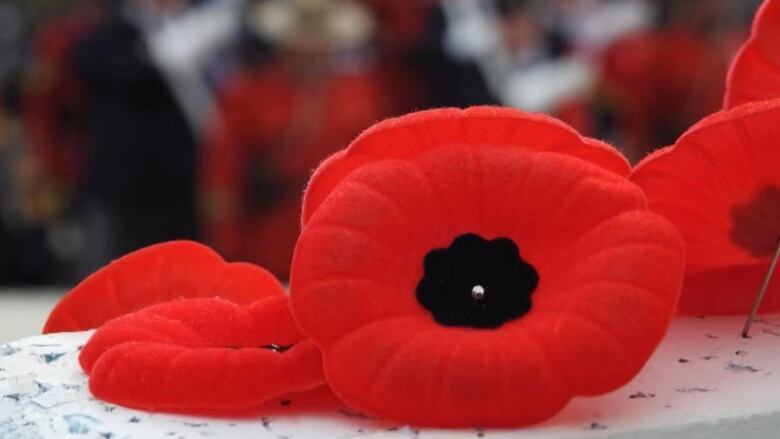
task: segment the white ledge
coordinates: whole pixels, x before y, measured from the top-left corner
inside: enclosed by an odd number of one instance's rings
[[[87,393],[86,378],[77,365],[77,348],[84,344],[90,333],[57,334],[28,338],[0,346],[0,438],[53,438],[66,437],[107,438],[140,437],[144,439],[164,438],[229,437],[317,439],[369,437],[386,438],[585,438],[669,438],[746,439],[776,437],[780,426],[780,315],[762,318],[754,327],[751,340],[738,337],[744,318],[676,318],[666,339],[638,377],[622,389],[601,397],[576,399],[552,420],[536,427],[519,430],[421,430],[358,417],[341,411],[322,415],[296,414],[244,420],[199,418],[139,412],[96,401]]]

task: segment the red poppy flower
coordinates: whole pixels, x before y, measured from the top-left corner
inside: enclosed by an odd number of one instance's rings
[[[111,319],[155,304],[181,298],[220,297],[240,305],[247,305],[267,296],[284,294],[284,288],[272,274],[260,267],[247,263],[227,263],[216,253],[204,245],[189,241],[173,241],[147,247],[124,256],[89,276],[61,299],[50,314],[44,328],[43,333],[86,330],[96,328]]]
[[[780,149],[776,148],[780,140],[780,100],[749,104],[709,116],[690,129],[676,143],[649,156],[636,167],[630,179],[645,189],[651,210],[660,213],[676,225],[685,242],[687,257],[686,276],[680,303],[681,309],[700,314],[746,313],[750,310],[753,299],[760,286],[780,234],[780,174],[777,170],[780,163]],[[773,282],[761,307],[765,311],[780,309],[780,283]]]
[[[378,417],[421,425],[450,426],[519,426],[549,418],[575,396],[601,394],[628,382],[640,369],[663,336],[676,305],[683,269],[682,243],[672,225],[647,209],[643,191],[624,177],[625,160],[613,149],[583,138],[552,118],[503,109],[478,108],[462,111],[453,109],[429,111],[383,122],[361,135],[349,148],[326,161],[315,174],[305,194],[304,227],[295,252],[291,278],[293,312],[301,328],[322,349],[325,376],[333,391],[353,408]]]
[[[80,353],[81,366],[90,376],[90,389],[97,398],[133,408],[213,415],[240,415],[253,413],[275,398],[289,402],[293,393],[297,406],[329,402],[328,391],[317,390],[324,385],[319,349],[302,335],[292,319],[287,297],[277,279],[262,268],[246,263],[227,263],[209,248],[193,242],[175,241],[151,246],[126,255],[90,276],[70,292],[55,308],[46,325],[47,332],[99,327]]]
[[[89,374],[90,391],[98,398],[124,406],[146,410],[215,415],[241,415],[256,412],[270,399],[314,389],[324,384],[319,348],[303,337],[293,322],[286,295],[275,295],[245,307],[220,299],[186,299],[160,304],[111,320],[96,331],[82,351],[79,359],[83,369]]]
[[[732,65],[728,76],[724,107],[733,108],[744,103],[765,100],[780,97],[780,53],[777,49],[780,44],[780,0],[766,0],[758,11],[754,21],[751,36],[738,53]]]

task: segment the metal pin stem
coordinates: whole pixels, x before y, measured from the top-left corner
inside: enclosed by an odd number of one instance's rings
[[[777,241],[774,256],[770,264],[760,289],[755,297],[751,311],[746,321],[741,334],[743,338],[749,338],[749,332],[768,288],[770,282],[776,269],[776,267],[780,258],[780,237]]]

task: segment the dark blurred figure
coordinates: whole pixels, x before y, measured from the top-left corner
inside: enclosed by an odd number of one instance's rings
[[[500,33],[503,37],[504,43],[510,53],[514,63],[520,67],[550,58],[555,58],[564,54],[568,49],[568,42],[563,39],[562,35],[546,28],[543,22],[540,18],[534,2],[529,0],[496,0],[495,5],[499,19]]]
[[[169,85],[151,56],[143,38],[142,29],[155,26],[186,8],[189,2],[183,0],[128,0],[107,13],[102,21],[80,41],[72,53],[72,62],[86,98],[86,142],[84,152],[83,184],[80,193],[80,216],[83,229],[82,274],[89,272],[111,259],[145,245],[166,240],[197,237],[195,198],[196,141],[193,131]]]
[[[205,151],[204,168],[205,216],[209,241],[228,257],[260,263],[282,278],[288,277],[293,247],[299,232],[301,194],[311,172],[323,158],[345,146],[364,129],[393,112],[393,91],[384,87],[386,83],[372,50],[377,24],[370,11],[359,3],[346,0],[271,0],[257,3],[250,11],[250,23],[255,33],[271,43],[276,52],[261,66],[247,66],[224,86],[220,98],[221,123],[213,130]]]
[[[459,27],[453,17],[459,9],[455,2],[451,2],[449,14],[446,0],[436,1],[426,15],[425,30],[415,50],[414,56],[415,64],[424,79],[422,91],[427,107],[465,107],[473,105],[483,105],[498,104],[498,99],[489,87],[485,74],[472,56],[460,56],[452,51],[452,44],[448,44],[448,38],[452,33],[452,26]],[[492,1],[481,1],[484,7],[492,7]]]
[[[603,59],[602,90],[606,99],[610,120],[613,125],[612,140],[621,145],[631,160],[635,162],[653,149],[673,143],[686,129],[706,115],[720,109],[728,67],[738,47],[746,37],[746,27],[737,12],[735,2],[727,0],[694,0],[686,1],[664,0],[658,2],[658,25],[653,29],[626,37],[609,48]]]

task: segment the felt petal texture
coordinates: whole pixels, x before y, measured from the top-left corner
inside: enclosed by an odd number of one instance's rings
[[[249,304],[267,296],[284,294],[284,288],[271,273],[258,266],[246,263],[227,263],[214,251],[199,243],[188,241],[173,241],[150,246],[125,255],[94,273],[81,282],[59,301],[49,316],[44,328],[44,333],[86,330],[96,328],[110,319],[159,303],[182,298],[219,297],[242,305]]]
[[[245,307],[220,299],[183,299],[157,305],[111,320],[96,331],[82,351],[79,359],[83,369],[90,375],[90,390],[98,398],[129,407],[155,411],[169,411],[194,414],[231,415],[249,414],[261,407],[269,400],[293,393],[310,391],[324,384],[319,349],[302,335],[293,321],[286,296],[281,295],[267,298]]]
[[[745,105],[709,116],[685,133],[674,145],[649,156],[636,167],[630,178],[645,190],[650,209],[668,218],[678,229],[685,240],[687,257],[686,276],[680,303],[680,309],[698,314],[728,314],[748,312],[772,257],[780,231],[780,152],[777,146],[780,141],[780,99]],[[780,309],[780,281],[771,283],[761,311],[773,311]]]
[[[630,166],[625,157],[612,147],[598,140],[582,137],[572,128],[557,119],[539,114],[527,114],[515,109],[496,107],[473,107],[465,110],[450,108],[424,111],[386,120],[373,126],[360,135],[347,149],[335,154],[321,165],[314,174],[304,197],[302,221],[305,225],[313,213],[332,190],[346,175],[367,163],[383,159],[409,159],[441,144],[462,142],[483,145],[500,144],[505,147],[515,147],[557,152],[577,157],[624,176],[630,172]]]
[[[322,348],[325,374],[331,389],[349,405],[370,415],[405,423],[446,427],[475,426],[522,426],[549,418],[575,396],[605,393],[621,386],[635,376],[662,338],[677,304],[683,269],[682,243],[672,224],[648,210],[643,191],[618,173],[576,155],[533,146],[537,138],[532,131],[528,147],[518,147],[513,133],[507,145],[497,136],[488,140],[459,131],[436,144],[426,138],[427,119],[436,128],[440,118],[427,116],[414,127],[425,147],[412,156],[367,160],[336,181],[315,177],[307,190],[320,191],[319,183],[330,187],[304,227],[295,252],[291,278],[292,311],[301,329]],[[454,238],[469,233],[488,239],[505,238],[515,242],[523,259],[534,267],[539,276],[530,311],[493,329],[440,325],[417,299],[414,291],[423,276],[423,261],[431,250],[449,247]],[[349,161],[348,153],[339,153],[322,165],[335,169],[341,160]],[[463,114],[443,110],[442,118],[462,122]],[[559,125],[550,123],[549,132],[557,134]],[[529,115],[529,123],[548,123]],[[550,134],[538,136],[550,142]]]
[[[728,76],[724,104],[724,108],[730,109],[745,103],[780,98],[780,53],[777,49],[780,44],[780,0],[765,0],[758,11],[754,20],[750,38],[741,48],[731,66]]]

